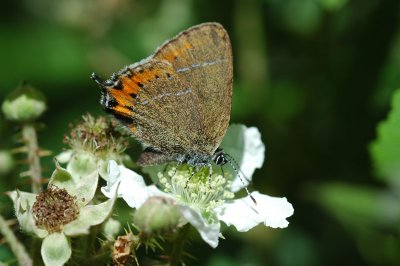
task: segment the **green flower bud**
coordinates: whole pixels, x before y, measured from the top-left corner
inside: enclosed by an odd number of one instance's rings
[[[180,213],[177,207],[173,204],[172,200],[162,197],[151,197],[135,212],[134,217],[134,222],[137,227],[141,230],[141,232],[147,235],[158,234],[170,231],[177,227],[180,217]]]
[[[41,93],[29,84],[23,83],[13,92],[6,98],[2,105],[2,110],[8,120],[19,122],[23,122],[32,121],[36,119],[46,110],[46,106],[45,99],[42,93]]]
[[[103,228],[103,232],[106,238],[110,240],[115,238],[119,232],[121,228],[119,221],[112,218],[110,218],[104,223]]]
[[[0,150],[0,177],[1,175],[5,175],[7,174],[11,171],[15,164],[14,160],[10,152],[4,150]]]

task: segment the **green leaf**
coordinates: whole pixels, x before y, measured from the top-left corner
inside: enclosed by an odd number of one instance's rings
[[[49,265],[53,266],[64,265],[70,258],[72,253],[70,244],[66,236],[62,233],[52,233],[45,238],[42,244],[41,249],[41,255],[45,265]]]
[[[400,109],[400,90],[397,90],[392,97],[392,109],[389,114],[387,119],[379,124],[377,130],[377,138],[370,146],[370,153],[373,160],[374,166],[378,176],[387,182],[394,183],[400,183]]]
[[[341,183],[333,183],[319,186],[317,192],[318,202],[342,222],[344,225],[353,227],[370,226],[382,226],[395,223],[400,219],[400,210],[398,207],[398,198],[394,195],[371,188],[367,187],[363,187]]]

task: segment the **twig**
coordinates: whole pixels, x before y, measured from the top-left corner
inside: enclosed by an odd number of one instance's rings
[[[33,265],[32,261],[27,252],[25,248],[18,240],[13,232],[8,226],[6,221],[0,214],[0,232],[4,235],[5,239],[8,243],[12,251],[15,255],[19,263],[19,265],[29,266]]]
[[[39,193],[41,190],[41,169],[38,144],[36,131],[33,125],[29,124],[24,124],[22,131],[23,139],[27,148],[29,168],[29,172],[31,177],[32,185],[32,193]]]

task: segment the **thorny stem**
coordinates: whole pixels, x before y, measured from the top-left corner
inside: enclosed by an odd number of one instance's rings
[[[27,148],[28,158],[29,169],[29,173],[31,177],[32,185],[32,193],[39,193],[41,190],[41,168],[39,156],[39,148],[37,138],[36,130],[32,124],[25,124],[22,129],[23,139],[25,143]]]
[[[27,252],[25,248],[18,240],[13,232],[9,227],[7,224],[6,220],[0,215],[0,231],[3,236],[8,243],[12,251],[15,255],[19,263],[19,265],[24,265],[29,266],[33,265],[32,261]]]
[[[189,234],[190,227],[187,223],[184,227],[180,229],[176,238],[173,245],[172,251],[170,257],[171,258],[170,263],[171,266],[177,266],[184,263],[182,263],[182,258],[184,250],[185,243],[187,239]]]
[[[90,256],[90,259],[86,261],[90,262],[89,263],[89,265],[99,265],[108,259],[109,259],[111,247],[113,243],[112,241],[108,241],[103,243],[102,244],[102,245],[98,251],[94,255]]]

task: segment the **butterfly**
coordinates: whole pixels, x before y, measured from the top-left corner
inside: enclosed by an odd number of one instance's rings
[[[110,113],[127,126],[138,141],[146,147],[137,162],[141,166],[162,164],[172,162],[185,163],[195,166],[209,166],[211,172],[211,162],[221,166],[227,162],[226,154],[219,147],[228,127],[231,113],[233,72],[231,44],[226,30],[218,23],[203,23],[183,31],[157,49],[154,54],[145,59],[130,65],[112,75],[110,79],[103,81],[97,74],[93,73],[91,78],[101,87],[102,94],[100,102],[106,112]]]

